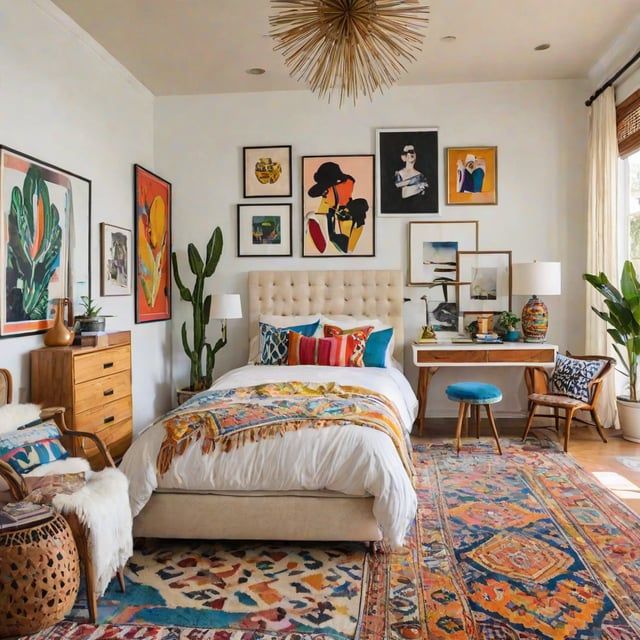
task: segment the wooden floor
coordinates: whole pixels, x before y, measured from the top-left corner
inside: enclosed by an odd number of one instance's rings
[[[573,456],[583,468],[594,474],[598,481],[618,495],[630,508],[640,515],[640,445],[622,439],[620,432],[609,430],[605,432],[608,440],[606,444],[602,442],[593,428],[578,426],[572,429],[569,455]],[[412,436],[412,440],[419,442],[433,438],[454,437],[455,421],[448,419],[427,419],[424,437]],[[520,436],[524,428],[524,420],[496,418],[498,429],[501,435],[510,436]],[[483,438],[489,436],[488,425],[483,421],[480,434]],[[548,429],[543,432],[551,437],[556,437],[554,429]],[[621,458],[626,462],[635,463],[635,468],[628,467]]]

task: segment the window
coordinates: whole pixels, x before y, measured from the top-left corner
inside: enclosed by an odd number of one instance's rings
[[[636,271],[640,273],[640,151],[637,151],[625,159],[623,173],[624,178],[622,186],[623,207],[627,214],[628,225],[627,226],[627,232],[628,244],[626,254],[633,263]]]

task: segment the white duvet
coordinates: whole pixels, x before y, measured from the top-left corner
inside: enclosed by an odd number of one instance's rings
[[[127,451],[120,468],[129,478],[132,514],[139,514],[156,488],[198,491],[269,491],[329,490],[355,496],[370,495],[374,497],[374,514],[380,525],[386,542],[395,548],[402,546],[407,528],[416,514],[417,498],[409,477],[390,438],[384,433],[362,426],[339,426],[288,432],[284,436],[248,444],[227,453],[218,449],[203,455],[198,442],[187,448],[183,455],[176,457],[167,473],[160,477],[156,472],[156,460],[164,435],[163,426],[156,424],[144,431]],[[417,400],[407,380],[401,372],[393,368],[347,368],[312,366],[264,366],[248,365],[224,374],[211,388],[219,389],[282,381],[327,382],[361,386],[385,395],[398,408],[407,437],[417,413]]]

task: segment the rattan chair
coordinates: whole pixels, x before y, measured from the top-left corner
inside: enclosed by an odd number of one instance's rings
[[[532,428],[548,428],[548,425],[532,427],[533,420],[537,417],[550,418],[554,420],[555,429],[559,432],[560,422],[560,411],[564,409],[564,453],[568,452],[572,424],[574,421],[589,426],[594,426],[603,442],[607,442],[602,425],[596,410],[597,401],[601,391],[604,378],[614,369],[616,362],[614,358],[588,355],[582,356],[575,356],[568,352],[567,356],[581,360],[602,360],[607,362],[600,372],[589,384],[590,390],[588,403],[564,395],[554,394],[550,387],[550,376],[547,370],[537,367],[530,367],[525,370],[525,381],[528,389],[529,413],[522,439],[524,442]],[[579,411],[588,411],[592,418],[593,424],[574,416]],[[553,408],[553,415],[536,413],[536,409],[541,406]]]

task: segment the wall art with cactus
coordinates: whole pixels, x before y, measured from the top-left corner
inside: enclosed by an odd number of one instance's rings
[[[91,185],[89,180],[6,147],[0,147],[0,338],[44,332],[53,324],[53,309],[55,301],[60,298],[68,298],[78,304],[81,297],[90,294],[90,241]]]

